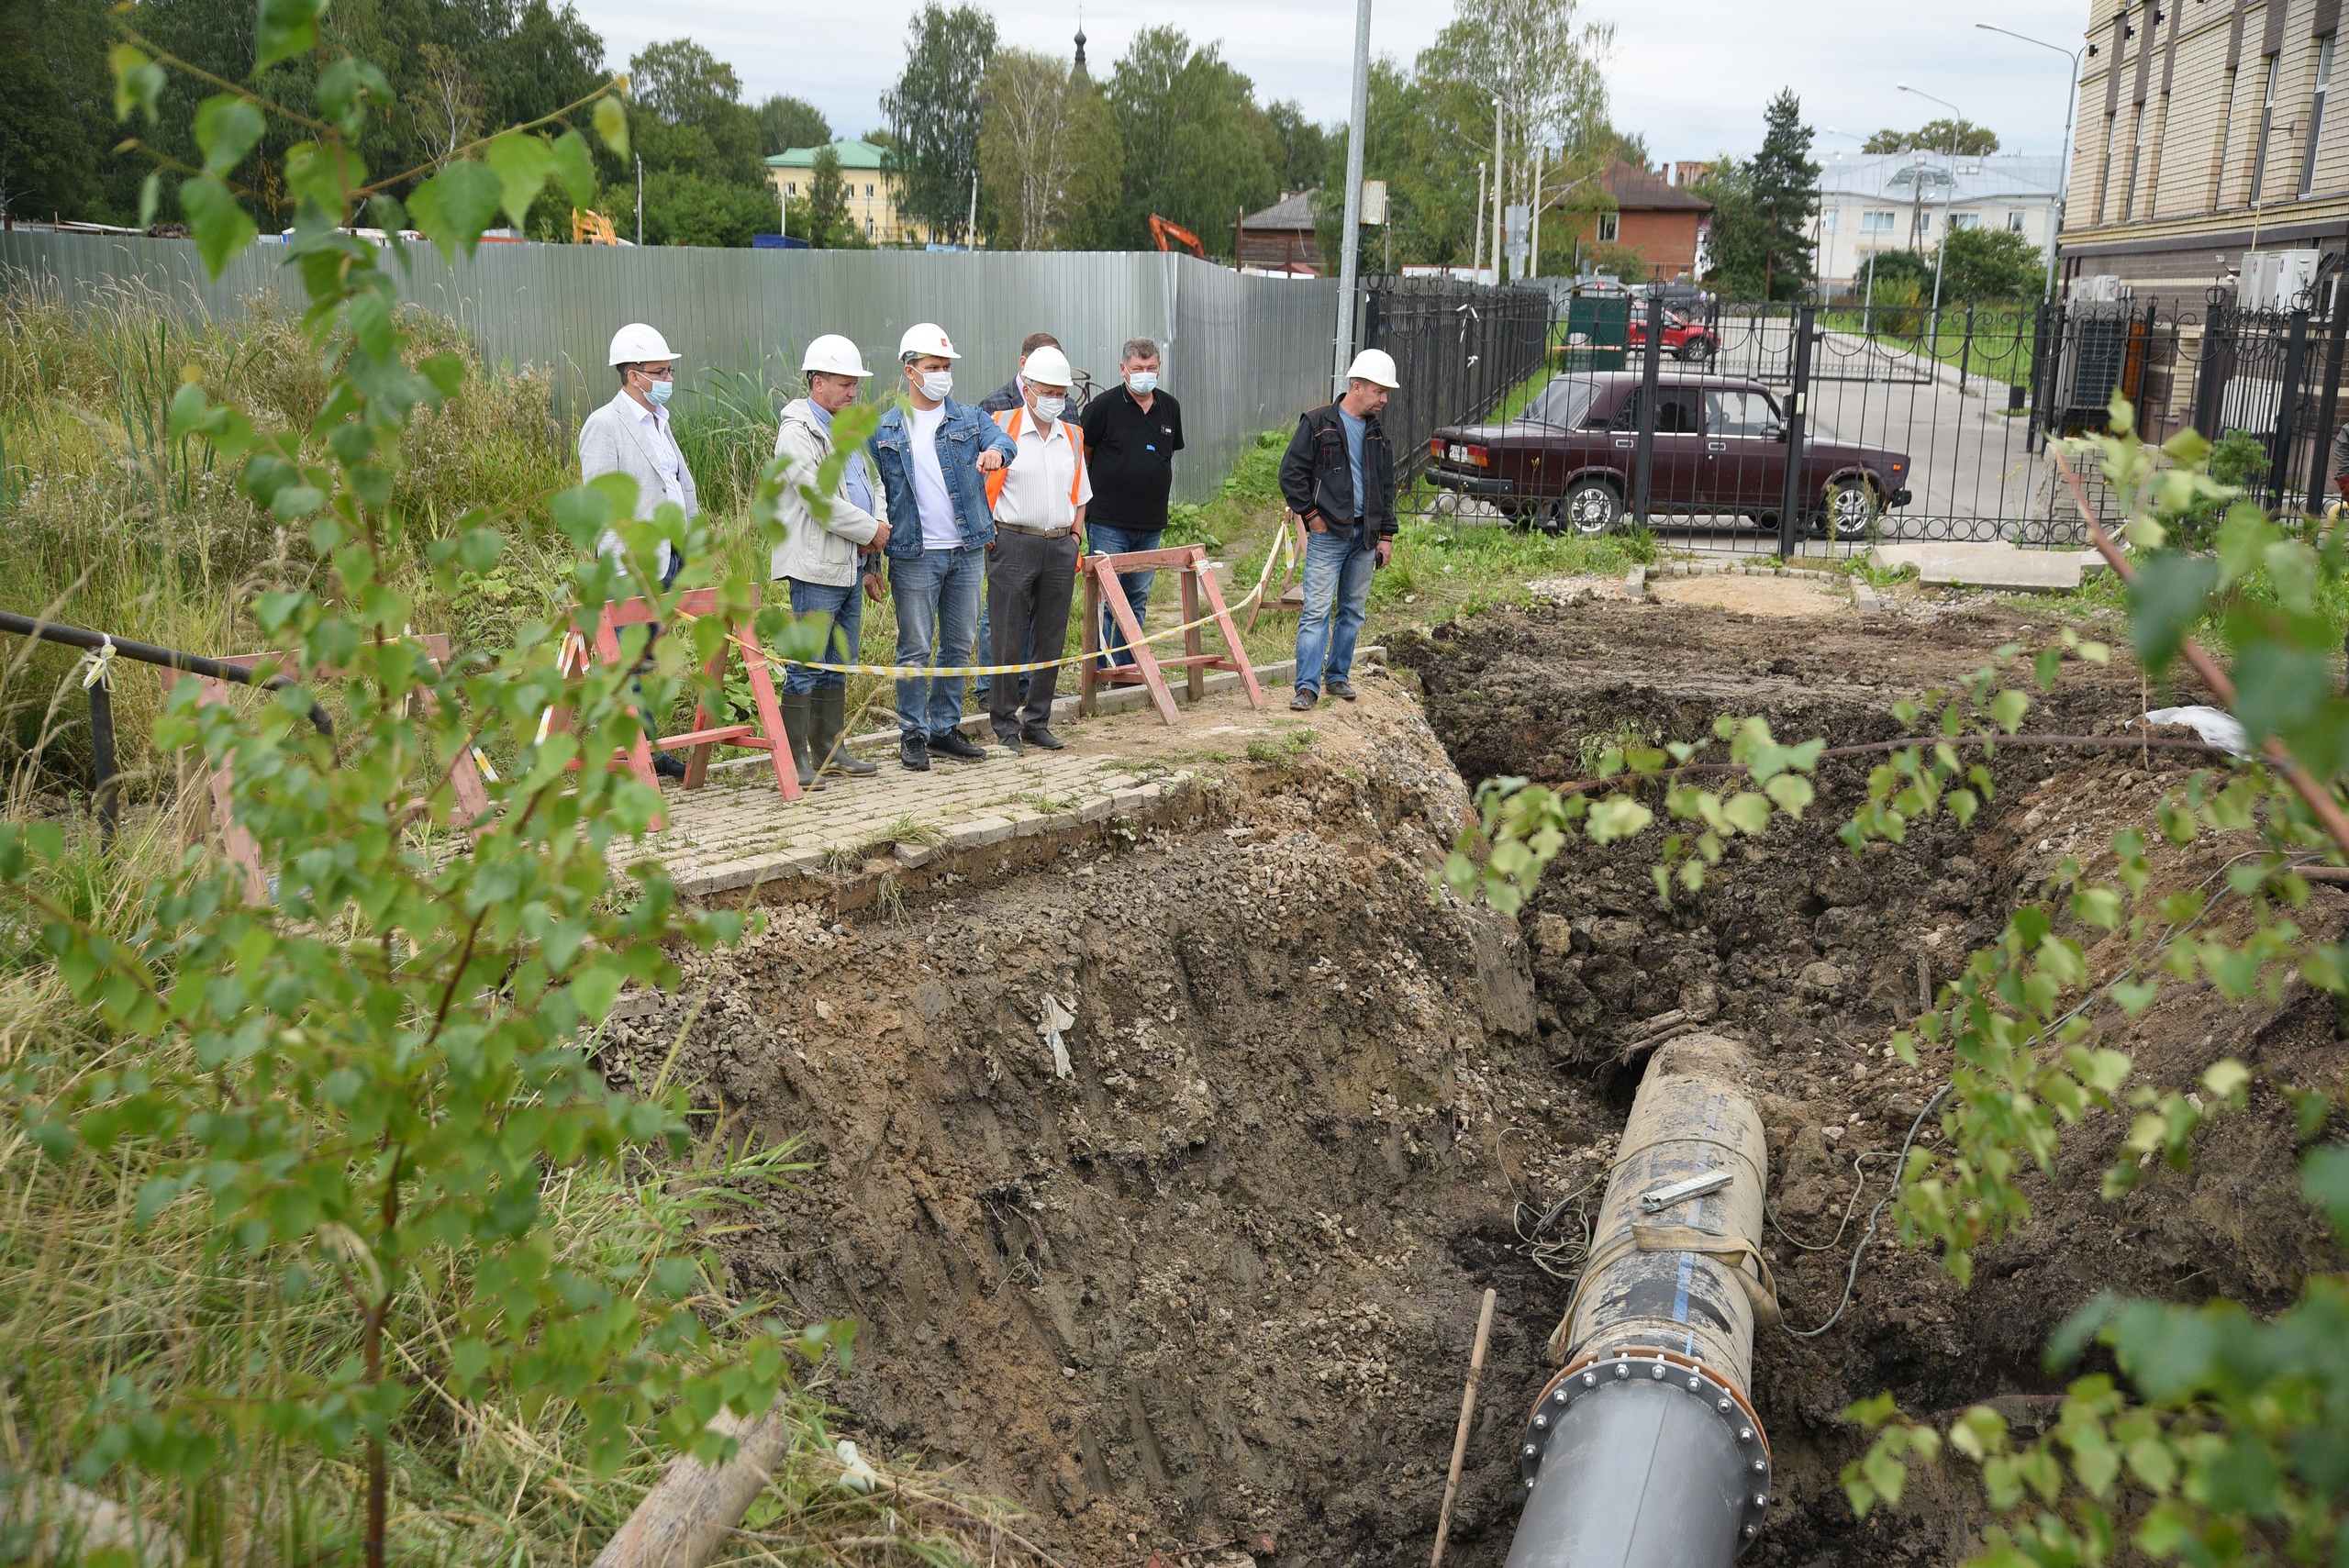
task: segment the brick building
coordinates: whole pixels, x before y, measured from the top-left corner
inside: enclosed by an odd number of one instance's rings
[[[1650,279],[1669,281],[1693,275],[1698,253],[1700,229],[1711,209],[1710,204],[1636,165],[1619,161],[1595,179],[1612,208],[1568,215],[1567,221],[1580,223],[1575,238],[1580,246],[1605,245],[1636,252]],[[1588,206],[1591,193],[1575,185],[1551,200],[1551,209]]]
[[[2068,290],[2084,278],[2111,275],[2138,296],[2199,304],[2206,288],[2239,270],[2244,251],[2302,249],[2340,252],[2349,236],[2349,116],[2328,107],[2341,0],[2091,0],[2062,245],[2062,275]]]

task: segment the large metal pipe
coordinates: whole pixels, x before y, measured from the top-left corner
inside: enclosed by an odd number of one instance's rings
[[[1759,1115],[1742,1086],[1753,1066],[1735,1040],[1703,1033],[1667,1042],[1652,1056],[1610,1175],[1589,1258],[1550,1347],[1563,1368],[1542,1391],[1519,1445],[1527,1498],[1507,1568],[1724,1568],[1758,1536],[1770,1496],[1769,1444],[1748,1396],[1754,1324],[1776,1319],[1775,1294],[1760,1250],[1768,1158]]]

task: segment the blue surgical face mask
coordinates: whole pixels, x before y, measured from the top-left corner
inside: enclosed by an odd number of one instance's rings
[[[674,393],[675,384],[669,380],[653,380],[647,383],[646,395],[650,402],[656,406],[664,406],[669,403]]]
[[[1036,399],[1035,410],[1040,418],[1049,421],[1055,421],[1061,418],[1066,405],[1066,398],[1059,396],[1040,396]]]
[[[1153,393],[1158,384],[1158,373],[1154,372],[1136,372],[1127,377],[1127,384],[1130,391],[1138,396],[1148,396]]]
[[[924,373],[921,378],[921,388],[924,395],[935,401],[944,401],[951,392],[953,383],[951,372],[941,372]]]

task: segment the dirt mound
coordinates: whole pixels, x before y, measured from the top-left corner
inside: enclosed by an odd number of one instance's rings
[[[1387,679],[1367,679],[1360,705],[1324,715],[1316,744],[1209,778],[1189,822],[1109,856],[1081,855],[879,919],[842,922],[801,906],[723,964],[692,976],[673,1007],[635,1020],[607,1059],[617,1078],[654,1072],[681,1027],[687,1040],[675,1069],[770,1137],[799,1137],[816,1165],[759,1229],[724,1241],[740,1288],[861,1322],[856,1371],[838,1391],[861,1441],[921,1454],[1025,1503],[1072,1561],[1106,1564],[1174,1547],[1272,1537],[1282,1562],[1402,1562],[1426,1555],[1482,1286],[1502,1289],[1495,1376],[1457,1528],[1464,1563],[1498,1562],[1515,1509],[1511,1436],[1564,1293],[1513,1251],[1511,1171],[1605,1146],[1619,1120],[1586,1083],[1560,1075],[1539,1047],[1527,951],[1512,923],[1432,892],[1427,868],[1462,823],[1466,795],[1409,698]],[[1063,1015],[1064,1076],[1044,1023]],[[705,979],[714,987],[689,1028],[690,999]]]
[[[1663,911],[1646,880],[1643,846],[1576,847],[1556,863],[1528,914],[1543,1042],[1554,1060],[1622,1097],[1652,1018],[1671,1011],[1742,1033],[1764,1059],[1772,1087],[1760,1099],[1771,1144],[1776,1273],[1792,1326],[1809,1329],[1834,1313],[1869,1212],[1886,1191],[1901,1141],[1949,1071],[1945,1051],[1905,1070],[1885,1042],[2045,881],[2068,852],[2093,863],[2123,821],[2149,823],[2161,791],[2187,771],[2173,755],[2006,749],[1993,764],[1998,795],[1968,831],[1945,819],[1854,859],[1833,830],[1865,797],[1866,762],[1831,763],[1811,815],[1728,860],[1702,895]],[[2260,1309],[2282,1306],[2309,1270],[2339,1266],[2321,1227],[2299,1201],[2292,1120],[2279,1095],[2259,1091],[2250,1111],[2207,1134],[2191,1175],[2150,1171],[2137,1194],[2110,1205],[2096,1195],[2126,1129],[2103,1117],[2069,1138],[2054,1182],[2032,1181],[2036,1217],[2014,1240],[1982,1252],[1970,1293],[1880,1231],[1841,1320],[1816,1340],[1767,1333],[1757,1346],[1755,1397],[1771,1427],[1784,1502],[1761,1546],[1762,1560],[1839,1563],[1957,1562],[1974,1507],[1970,1483],[1931,1489],[1903,1512],[1854,1526],[1833,1476],[1859,1447],[1835,1417],[1848,1402],[1889,1387],[1919,1415],[1998,1397],[2024,1429],[2053,1405],[2039,1352],[2052,1328],[2102,1287],[2187,1301],[2229,1294]],[[1429,718],[1471,782],[1499,773],[1579,778],[1613,737],[1702,740],[1716,713],[1761,713],[1786,740],[1823,734],[1838,744],[1893,738],[1895,698],[1962,681],[2001,642],[2030,639],[2031,623],[2007,611],[1953,615],[1924,625],[1854,619],[1801,624],[1701,611],[1595,606],[1566,613],[1497,616],[1397,648],[1396,659],[1419,677]],[[2139,1082],[2188,1087],[2212,1059],[2233,1053],[2294,1083],[2332,1076],[2333,1018],[2319,998],[2288,992],[2281,1007],[2235,1006],[2205,984],[2185,988],[2131,1025],[2108,1006],[2099,1025],[2137,1054]],[[2055,695],[2035,706],[2030,728],[2110,735],[2140,708],[2134,671],[2072,666]],[[2206,884],[2256,840],[2238,834],[2154,852],[2154,892]],[[2349,925],[2349,896],[2323,888],[2303,917],[2315,929]],[[2089,951],[2095,973],[2119,969],[2118,940]]]

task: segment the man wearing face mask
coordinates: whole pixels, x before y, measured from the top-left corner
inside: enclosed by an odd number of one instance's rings
[[[1061,350],[1047,346],[1036,349],[1023,366],[1023,406],[994,416],[996,422],[1018,445],[1013,463],[986,479],[997,536],[989,549],[988,589],[993,637],[992,663],[1057,661],[1064,645],[1076,563],[1083,551],[1086,507],[1092,496],[1081,430],[1063,417],[1073,372]],[[1023,705],[1018,683],[1007,676],[996,680],[987,703],[991,723],[1001,745],[1017,755],[1028,745],[1056,751],[1064,744],[1048,729],[1058,671],[1051,664],[1031,673]]]
[[[772,552],[771,578],[786,584],[794,616],[820,615],[830,622],[825,663],[856,662],[861,643],[860,553],[885,547],[891,529],[863,449],[852,449],[827,512],[819,516],[801,491],[832,450],[832,417],[855,400],[867,370],[854,343],[841,335],[824,335],[811,340],[802,361],[808,395],[786,406],[780,417],[776,455],[788,461],[778,508],[786,537]],[[876,773],[875,764],[856,758],[844,745],[845,676],[835,671],[818,671],[797,663],[788,665],[779,700],[802,787],[820,787],[819,773],[860,777]]]
[[[977,402],[977,408],[993,416],[1021,408],[1026,399],[1026,368],[1030,358],[1041,347],[1062,351],[1061,340],[1046,330],[1029,332],[1019,348],[1019,371],[1007,383]],[[1012,661],[1001,661],[984,656],[992,645],[990,608],[983,595],[977,641],[982,655],[977,663],[1030,662],[1025,650]],[[994,677],[982,674],[974,680],[974,696],[982,704],[988,700]],[[1024,699],[1030,682],[1029,675],[1007,676],[1018,685]]]
[[[620,377],[620,390],[610,402],[591,413],[583,424],[578,444],[583,481],[615,472],[627,474],[637,482],[636,519],[650,520],[663,502],[675,502],[689,519],[697,514],[697,495],[693,476],[673,435],[667,409],[675,384],[675,355],[659,331],[647,325],[633,322],[616,332],[609,348],[609,362]],[[684,563],[683,555],[665,539],[659,543],[653,567],[663,588],[674,583]],[[664,751],[654,753],[654,769],[660,776],[683,778],[685,765]],[[598,553],[618,559],[625,553],[618,531],[608,528],[598,540]]]
[[[1088,512],[1088,547],[1098,554],[1118,554],[1157,550],[1168,517],[1173,455],[1185,445],[1180,407],[1173,395],[1160,388],[1161,352],[1155,340],[1140,337],[1123,345],[1120,387],[1093,399],[1084,411],[1084,442],[1097,487],[1097,500]],[[1154,572],[1120,573],[1119,580],[1137,624],[1144,624]],[[1134,663],[1112,614],[1105,605],[1100,647],[1119,651],[1103,656],[1103,665]]]
[[[898,626],[896,663],[910,666],[950,667],[963,664],[974,643],[987,546],[996,535],[982,475],[999,470],[1018,452],[1014,441],[975,407],[952,401],[953,348],[941,327],[922,322],[905,332],[899,348],[907,401],[884,414],[870,447],[892,529],[885,550]],[[896,681],[901,763],[908,771],[928,771],[931,752],[975,763],[986,753],[961,733],[962,676],[915,676]]]

